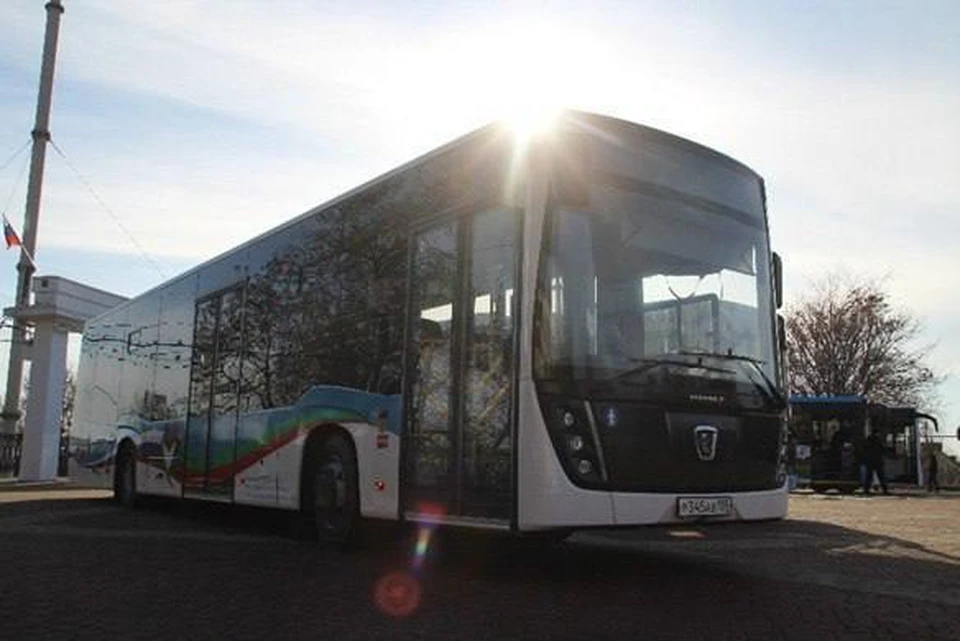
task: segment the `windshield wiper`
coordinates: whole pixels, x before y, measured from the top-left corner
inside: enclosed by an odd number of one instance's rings
[[[761,366],[763,361],[751,356],[729,353],[717,353],[702,351],[683,350],[677,353],[689,356],[704,358],[714,358],[722,360],[736,361],[747,363],[753,366],[754,371],[758,372],[767,388],[767,390],[752,378],[751,381],[758,390],[766,397],[782,409],[787,407],[787,401],[776,385],[769,377]]]
[[[630,361],[641,363],[637,366],[618,373],[608,380],[613,381],[617,381],[637,375],[659,366],[668,365],[677,366],[692,369],[703,369],[703,370],[723,373],[734,374],[734,371],[722,368],[703,365],[702,363],[693,363],[681,360],[658,358],[631,358]]]

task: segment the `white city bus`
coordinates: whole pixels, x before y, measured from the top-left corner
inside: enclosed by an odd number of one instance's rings
[[[729,157],[675,136],[617,119],[565,111],[547,132],[526,140],[499,122],[479,129],[215,258],[89,322],[83,337],[71,453],[71,475],[113,488],[120,503],[131,506],[138,495],[157,495],[298,510],[330,541],[348,541],[366,519],[415,520],[525,532],[608,526],[782,518],[788,510],[784,463],[785,407],[778,343],[779,261],[769,250],[764,185],[759,175]]]

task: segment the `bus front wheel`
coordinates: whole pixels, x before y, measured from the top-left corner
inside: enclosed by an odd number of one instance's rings
[[[114,498],[119,505],[125,508],[133,508],[136,503],[137,492],[136,483],[136,461],[134,447],[128,442],[124,442],[118,451],[114,483]]]
[[[344,549],[351,547],[357,542],[360,526],[357,461],[352,446],[343,434],[330,434],[312,448],[308,462],[310,473],[304,488],[307,495],[303,505],[305,514],[310,520],[317,539],[322,545]]]

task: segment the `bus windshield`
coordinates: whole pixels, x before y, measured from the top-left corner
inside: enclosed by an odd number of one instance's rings
[[[554,204],[547,218],[538,290],[535,370],[539,379],[586,381],[635,382],[638,396],[664,400],[664,395],[675,395],[676,385],[657,385],[671,376],[701,380],[706,387],[698,391],[684,384],[684,394],[728,388],[733,396],[755,395],[760,400],[781,396],[772,380],[776,380],[770,262],[764,218],[676,196],[651,195],[617,186],[597,185],[591,188],[587,205]]]

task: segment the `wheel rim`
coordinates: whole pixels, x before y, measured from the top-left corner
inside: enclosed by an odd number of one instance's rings
[[[314,488],[314,505],[318,529],[321,535],[335,538],[343,535],[346,525],[346,505],[347,501],[346,492],[346,480],[342,463],[338,456],[330,456],[324,462],[316,474]]]

